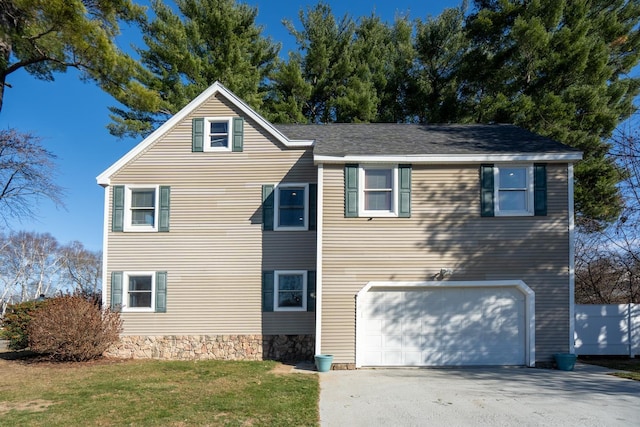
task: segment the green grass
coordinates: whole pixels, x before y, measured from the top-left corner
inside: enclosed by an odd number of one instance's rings
[[[590,364],[606,367],[612,369],[622,371],[620,372],[615,372],[613,375],[624,378],[640,381],[640,358],[637,357],[633,359],[625,357],[607,357],[589,356],[587,357],[581,357],[580,361]]]
[[[200,361],[196,362],[134,361],[82,364],[29,363],[15,360],[0,360],[0,424],[4,426],[57,426],[84,425],[107,426],[115,425],[158,426],[184,426],[199,425],[222,426],[317,426],[319,388],[317,376],[297,373],[279,374],[272,372],[276,362],[242,362]]]

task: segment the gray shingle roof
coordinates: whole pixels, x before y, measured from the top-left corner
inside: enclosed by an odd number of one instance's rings
[[[431,125],[370,123],[372,124],[331,124],[309,125],[275,125],[279,131],[291,139],[310,139],[315,141],[314,155],[331,156],[360,155],[447,155],[500,154],[576,154],[580,151],[573,148],[513,125],[495,124],[484,125],[480,124],[460,125],[462,124]]]

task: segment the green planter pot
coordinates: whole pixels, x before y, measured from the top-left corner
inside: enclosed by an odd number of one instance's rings
[[[564,371],[573,371],[575,364],[577,356],[575,354],[565,353],[558,353],[554,355],[554,359],[556,363],[558,369]]]
[[[331,370],[332,360],[333,362],[333,355],[317,354],[319,355],[315,355],[315,361],[316,367],[318,372],[327,372]]]

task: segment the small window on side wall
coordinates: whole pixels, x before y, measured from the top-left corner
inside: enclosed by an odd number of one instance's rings
[[[274,311],[307,311],[307,271],[275,271],[274,301]]]

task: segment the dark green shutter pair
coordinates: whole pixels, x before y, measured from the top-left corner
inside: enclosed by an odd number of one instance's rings
[[[263,312],[273,312],[274,310],[275,276],[274,271],[264,271],[262,275],[262,308]],[[311,312],[315,311],[316,305],[316,271],[307,271],[307,311]]]
[[[359,184],[358,180],[359,172],[359,164],[346,164],[344,172],[344,217],[359,217],[359,211],[358,204]],[[397,197],[398,209],[398,217],[403,217],[407,218],[411,216],[411,181],[412,165],[398,165],[398,193]]]
[[[113,271],[111,277],[111,292],[110,307],[112,311],[120,311],[123,303],[122,299],[123,297],[123,271]],[[156,272],[155,288],[155,312],[166,312],[167,292],[167,272]]]
[[[263,230],[268,231],[274,230],[274,221],[275,199],[274,193],[275,185],[262,185],[262,218]],[[309,210],[308,227],[309,230],[316,230],[317,226],[317,184],[313,183],[308,185]]]
[[[481,196],[481,216],[486,217],[493,217],[495,213],[494,186],[495,186],[494,177],[494,165],[489,164],[480,166]],[[534,216],[547,216],[547,189],[546,164],[534,164]]]
[[[204,137],[205,131],[204,127],[205,123],[205,118],[194,118],[192,121],[192,152],[204,152]],[[243,137],[244,121],[242,117],[236,117],[232,119],[231,145],[232,152],[243,152]]]
[[[124,230],[125,186],[119,185],[113,187],[112,214],[112,232],[121,232]],[[158,232],[168,232],[170,223],[170,186],[159,186],[159,199],[157,209],[159,209],[158,216]]]

